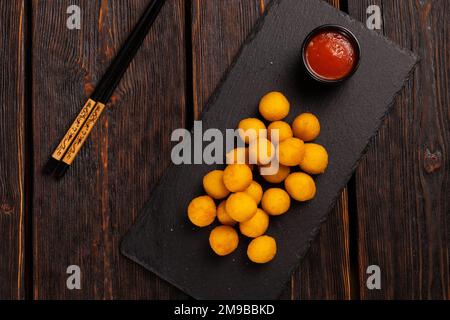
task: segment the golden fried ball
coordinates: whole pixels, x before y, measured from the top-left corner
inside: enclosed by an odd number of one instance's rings
[[[260,184],[254,181],[252,181],[250,185],[244,192],[252,197],[255,201],[257,205],[259,204],[262,198],[263,192],[263,190]]]
[[[290,198],[288,193],[284,190],[280,188],[270,188],[264,192],[262,200],[262,207],[264,211],[270,215],[275,215],[273,216],[281,215],[285,213],[289,210],[290,206]]]
[[[243,191],[252,183],[253,177],[251,169],[247,165],[243,164],[233,164],[227,166],[224,171],[223,176],[223,182],[225,186],[229,191],[234,192]]]
[[[211,247],[216,254],[220,256],[224,256],[229,254],[233,252],[237,248],[239,240],[238,235],[235,229],[229,226],[218,226],[211,231],[209,238],[209,242]]]
[[[247,250],[247,254],[250,260],[255,263],[266,263],[270,261],[275,257],[277,250],[276,242],[274,238],[266,235],[263,235],[252,240],[249,245]]]
[[[226,211],[225,207],[226,203],[226,201],[225,200],[221,202],[217,208],[217,217],[220,223],[224,225],[234,226],[237,222],[230,217]]]
[[[280,163],[286,166],[295,166],[300,164],[303,159],[305,150],[304,149],[304,142],[297,138],[288,138],[279,144],[277,152]]]
[[[275,183],[274,184],[283,182],[289,174],[290,172],[290,167],[279,164],[279,167],[276,173],[271,175],[261,175],[265,180],[271,183]],[[260,172],[261,170],[263,168],[260,168]]]
[[[314,198],[316,193],[316,186],[314,181],[311,176],[305,173],[301,172],[291,173],[286,179],[285,182],[285,187],[290,196],[294,199],[298,201],[306,201],[310,200]]]
[[[245,143],[249,143],[254,140],[258,138],[261,134],[266,135],[266,127],[264,123],[260,120],[256,118],[247,118],[240,121],[238,126],[239,132],[239,134],[241,138]]]
[[[320,174],[324,173],[328,165],[328,154],[325,148],[319,144],[311,143],[305,143],[305,152],[304,157],[300,164],[300,168],[304,171],[310,174]]]
[[[268,228],[269,224],[269,217],[263,210],[258,208],[254,216],[250,219],[246,221],[239,224],[239,227],[242,234],[248,237],[255,238],[260,236],[264,234]]]
[[[234,149],[233,149],[226,154],[226,163],[229,164],[247,164],[248,162],[248,149],[244,147],[239,147]]]
[[[266,120],[271,122],[281,120],[287,116],[290,108],[290,104],[286,97],[282,93],[278,92],[270,92],[264,96],[261,100],[259,104],[259,109],[260,113]]]
[[[193,199],[190,203],[188,207],[188,217],[193,224],[199,227],[204,227],[210,225],[214,220],[216,216],[216,206],[213,199],[209,196],[205,195]]]
[[[304,113],[296,117],[292,125],[294,136],[306,142],[311,141],[317,138],[320,133],[320,124],[318,118],[314,115],[310,113]]]
[[[251,142],[249,146],[249,155],[250,163],[257,163],[263,165],[270,163],[270,162],[275,155],[275,148],[269,140],[265,138],[260,138]]]
[[[204,176],[203,181],[203,186],[205,190],[208,195],[215,199],[222,199],[228,196],[230,192],[225,186],[223,182],[223,170],[213,170]]]
[[[256,212],[257,208],[256,202],[252,197],[247,194],[243,192],[238,192],[230,195],[226,202],[225,209],[229,216],[234,220],[240,222],[246,221],[252,218]]]
[[[278,130],[278,142],[281,142],[289,138],[293,137],[293,132],[289,124],[283,121],[276,121],[271,123],[268,127],[268,138],[274,143],[275,143],[272,138],[272,137],[274,130]]]

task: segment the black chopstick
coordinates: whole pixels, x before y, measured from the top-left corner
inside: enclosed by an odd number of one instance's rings
[[[96,87],[93,93],[86,103],[50,158],[44,168],[44,174],[52,174],[57,178],[63,177],[72,163],[104,109],[106,105],[135,55],[140,47],[164,4],[166,0],[153,0],[148,6],[128,38],[105,73]]]
[[[165,0],[154,0],[149,5],[123,46],[102,78],[93,94],[98,101],[105,103],[107,103],[133,58],[142,44],[152,25],[165,2]]]

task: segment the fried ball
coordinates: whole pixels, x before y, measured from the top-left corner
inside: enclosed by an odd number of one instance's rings
[[[222,199],[226,197],[227,197],[230,192],[225,186],[223,182],[223,171],[221,170],[213,170],[204,176],[203,181],[203,186],[205,190],[208,195],[215,199]]]
[[[311,143],[305,143],[305,152],[304,157],[300,164],[300,168],[304,171],[310,174],[319,174],[324,173],[328,165],[328,154],[325,148],[319,144]]]
[[[290,104],[286,97],[282,93],[278,92],[270,92],[264,96],[261,100],[259,104],[259,111],[262,116],[268,121],[276,121],[281,120],[287,116],[290,108]]]
[[[274,130],[278,130],[278,142],[281,142],[289,138],[293,138],[293,132],[289,124],[283,121],[276,121],[271,123],[268,127],[268,138],[273,142],[271,143],[275,143],[272,138],[272,137]]]
[[[288,193],[284,190],[280,188],[271,188],[267,190],[263,193],[262,203],[262,207],[265,212],[269,214],[274,216],[281,215],[285,213],[289,210],[290,206],[290,198]]]
[[[240,121],[238,126],[239,132],[239,134],[241,138],[245,143],[249,143],[254,140],[258,138],[261,135],[266,135],[266,127],[264,123],[260,120],[256,118],[247,118]]]
[[[216,214],[216,206],[213,199],[209,196],[205,195],[193,199],[190,203],[188,207],[188,217],[191,222],[195,225],[199,227],[204,227],[210,225],[215,220]]]
[[[239,147],[229,151],[226,155],[226,164],[246,164],[251,168],[249,169],[253,170],[254,165],[249,163],[248,148],[243,147]]]
[[[209,242],[211,247],[216,254],[220,256],[224,256],[229,254],[233,252],[237,248],[239,240],[238,235],[235,229],[229,226],[218,226],[211,231],[209,238]]]
[[[282,165],[279,165],[278,171],[274,174],[270,175],[261,175],[265,180],[271,183],[275,183],[274,184],[283,182],[289,174],[290,172],[290,167]],[[261,173],[261,169],[260,167],[260,171]]]
[[[244,192],[252,197],[255,201],[257,205],[259,204],[262,198],[263,192],[263,190],[260,184],[254,181],[252,181],[250,185]]]
[[[224,225],[234,226],[237,222],[230,217],[226,211],[225,207],[226,203],[226,202],[224,199],[219,205],[217,209],[217,217],[220,223],[221,223]]]
[[[249,155],[250,163],[256,163],[262,165],[269,164],[272,159],[275,155],[275,148],[269,140],[265,138],[260,138],[251,142],[249,146]]]
[[[243,191],[250,185],[253,179],[252,171],[247,165],[243,164],[233,164],[227,166],[224,171],[223,176],[223,182],[225,186],[230,192],[234,192]]]
[[[301,172],[291,173],[286,179],[285,182],[285,187],[290,196],[294,199],[298,201],[306,201],[310,200],[314,198],[316,193],[316,188],[315,183],[311,176],[305,173]]]
[[[252,218],[256,212],[257,206],[255,200],[249,195],[243,192],[238,192],[233,194],[226,200],[226,204],[225,209],[229,216],[234,220],[239,222],[243,222],[248,220]]]
[[[304,149],[304,142],[297,138],[288,138],[279,144],[278,147],[277,152],[280,163],[286,166],[295,166],[300,164],[303,159],[305,150]]]
[[[269,217],[263,210],[258,208],[255,214],[250,220],[240,223],[239,226],[241,233],[246,236],[251,238],[255,238],[260,236],[264,234],[268,228],[269,224]]]
[[[275,257],[277,250],[276,242],[274,238],[266,235],[263,235],[252,240],[249,245],[247,250],[247,254],[250,260],[255,263],[266,263],[270,261]]]
[[[314,115],[310,113],[304,113],[296,117],[292,125],[294,136],[306,142],[311,141],[317,138],[320,133],[320,124],[318,118]]]

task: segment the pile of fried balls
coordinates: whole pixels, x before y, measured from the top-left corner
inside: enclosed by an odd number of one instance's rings
[[[265,234],[269,226],[269,218],[285,214],[290,209],[291,199],[302,202],[313,199],[316,194],[316,185],[312,176],[324,173],[328,165],[328,153],[324,147],[312,142],[320,134],[320,124],[316,116],[310,113],[303,113],[296,117],[291,125],[283,120],[289,114],[290,104],[287,98],[280,92],[270,92],[263,97],[259,104],[259,112],[269,125],[256,118],[243,119],[238,126],[240,137],[249,146],[236,148],[226,154],[227,167],[223,170],[214,170],[206,174],[203,179],[203,186],[206,194],[193,199],[188,206],[188,218],[196,227],[205,227],[210,225],[217,219],[221,224],[210,231],[209,242],[212,249],[219,257],[232,253],[237,247],[240,239],[235,228],[237,224],[241,234],[252,239],[247,248],[248,258],[255,263],[266,263],[274,259],[277,251],[276,239]],[[261,185],[254,180],[254,171],[260,172],[274,157],[278,157],[279,166],[277,173],[260,176],[274,186],[264,191]],[[247,135],[251,130],[264,131],[264,135]],[[278,186],[284,183],[284,188]],[[216,201],[220,201],[216,207]]]

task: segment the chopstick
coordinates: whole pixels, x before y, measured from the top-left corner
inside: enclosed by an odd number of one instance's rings
[[[44,168],[44,174],[53,175],[57,178],[63,177],[75,159],[77,155],[103,111],[106,105],[128,67],[144,40],[166,0],[153,0],[148,6],[128,38],[103,76],[92,94],[83,107],[49,159]]]

